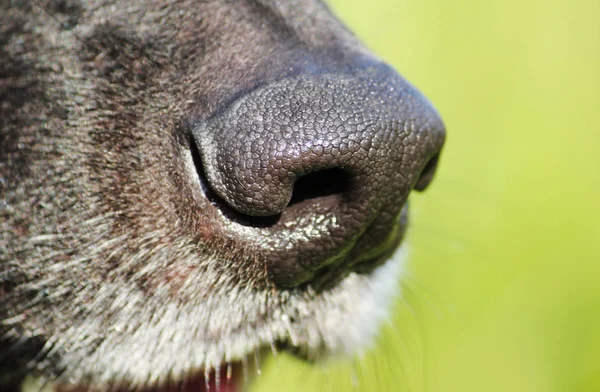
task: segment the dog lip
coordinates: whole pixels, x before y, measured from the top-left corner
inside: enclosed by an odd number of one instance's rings
[[[212,369],[208,372],[204,371],[191,372],[180,380],[168,380],[164,382],[153,385],[142,386],[138,385],[109,385],[104,388],[100,388],[92,386],[74,385],[63,385],[61,384],[49,389],[54,392],[129,392],[133,391],[138,392],[240,392],[244,390],[244,386],[248,383],[252,371],[248,365],[249,358],[245,358],[244,360],[226,363],[216,369]]]
[[[245,381],[248,377],[248,369],[244,369],[244,362],[234,362],[222,366],[218,369],[214,369],[209,372],[200,373],[184,379],[184,381],[172,387],[168,386],[164,388],[152,392],[235,392],[242,391]]]

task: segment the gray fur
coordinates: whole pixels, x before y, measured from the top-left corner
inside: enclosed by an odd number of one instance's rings
[[[390,193],[368,184],[363,199],[379,198],[351,218],[362,220],[350,230],[349,219],[332,219],[323,225],[326,209],[307,218],[295,216],[290,226],[251,224],[228,218],[227,207],[252,216],[273,214],[268,202],[261,213],[235,205],[236,193],[220,195],[229,206],[217,206],[207,194],[225,182],[214,179],[215,164],[197,131],[227,119],[232,106],[281,83],[287,86],[295,80],[333,80],[332,85],[382,72],[382,65],[316,0],[166,1],[162,2],[41,0],[0,3],[0,389],[15,388],[26,374],[96,387],[154,385],[238,359],[267,344],[287,344],[309,358],[354,351],[373,337],[394,293],[400,268],[393,259],[379,267],[401,241],[406,222],[406,197],[413,186],[424,181],[420,173],[444,142],[443,126],[431,106],[403,80],[384,74],[343,95],[347,98],[391,87],[398,89],[370,110],[395,138],[391,143],[398,159],[385,174],[385,180],[399,184]],[[303,266],[281,251],[288,245],[295,248],[324,233],[340,243],[327,249],[352,259],[336,264],[327,277],[330,286],[317,286],[315,271],[321,271],[325,262],[310,254],[311,266]],[[208,184],[198,180],[197,144],[208,174]],[[359,257],[377,260],[363,269],[357,265]],[[373,170],[384,170],[380,161],[374,161]],[[371,148],[366,154],[376,154],[382,148]]]

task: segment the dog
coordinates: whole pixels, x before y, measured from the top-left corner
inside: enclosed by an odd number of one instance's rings
[[[239,391],[252,368],[249,359],[268,351],[286,351],[310,361],[353,354],[373,339],[397,292],[401,271],[402,240],[407,224],[409,191],[426,189],[434,174],[446,134],[441,118],[429,102],[413,87],[368,50],[319,0],[184,0],[140,1],[16,0],[0,4],[0,391],[18,391],[26,378],[54,391]]]

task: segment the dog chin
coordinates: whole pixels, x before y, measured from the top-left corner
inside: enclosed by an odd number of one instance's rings
[[[395,251],[391,258],[368,274],[351,273],[334,288],[309,298],[300,296],[284,300],[276,315],[260,324],[253,322],[245,324],[246,329],[222,337],[218,342],[207,343],[194,338],[194,331],[178,328],[177,324],[188,325],[193,314],[184,315],[168,309],[151,323],[140,326],[136,333],[127,334],[116,342],[108,337],[90,356],[80,358],[62,357],[64,368],[69,369],[55,382],[47,382],[42,378],[28,377],[21,388],[25,392],[125,392],[129,391],[150,392],[234,392],[246,390],[255,376],[260,373],[260,364],[271,353],[285,351],[312,361],[330,361],[355,355],[372,346],[383,322],[389,318],[391,308],[398,295],[407,246],[403,245]],[[226,305],[219,303],[214,308],[236,310],[232,303]],[[165,324],[170,324],[169,331],[176,331],[170,336],[165,335]],[[243,306],[244,296],[237,298],[238,306]],[[148,336],[154,347],[148,348]],[[246,300],[255,301],[251,295]]]

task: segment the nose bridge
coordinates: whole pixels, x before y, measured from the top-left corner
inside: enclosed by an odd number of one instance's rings
[[[281,80],[258,89],[238,100],[227,110],[193,131],[202,155],[205,171],[213,190],[236,210],[248,215],[263,216],[278,214],[286,207],[292,196],[294,182],[299,178],[310,173],[331,168],[343,169],[351,179],[360,178],[370,193],[378,193],[382,184],[397,177],[399,173],[410,173],[410,167],[421,165],[441,143],[435,130],[439,128],[439,117],[425,99],[410,85],[385,66],[373,66],[345,73],[307,74]],[[409,192],[414,179],[408,178],[385,186],[406,188],[394,194]],[[371,198],[361,193],[359,188],[352,194],[366,202]]]

